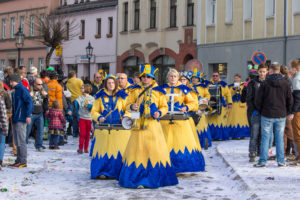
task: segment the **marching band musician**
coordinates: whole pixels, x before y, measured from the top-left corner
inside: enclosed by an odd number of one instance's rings
[[[122,157],[127,145],[130,135],[130,130],[109,130],[101,129],[103,130],[96,129],[94,135],[93,148],[91,166],[91,178],[106,178],[106,177],[118,179],[120,171],[122,167]],[[91,111],[92,116],[93,120],[103,125],[108,124],[121,124],[121,119],[124,114],[126,108],[126,104],[125,99],[127,95],[123,90],[118,90],[118,85],[115,77],[111,75],[107,75],[104,82],[104,89],[100,90],[95,96],[96,101],[95,101]]]
[[[169,150],[170,154],[171,161],[177,173],[185,172],[189,172],[204,171],[205,165],[204,158],[201,151],[201,147],[197,145],[192,129],[188,120],[175,120],[171,124],[169,120],[161,120],[162,127]],[[191,89],[184,85],[183,85],[178,81],[179,77],[179,73],[174,69],[170,69],[167,75],[168,83],[158,87],[166,91],[167,94],[164,96],[168,102],[169,112],[171,113],[175,111],[185,113],[198,107],[198,102],[194,99],[190,93]]]
[[[202,98],[206,98],[208,100],[210,99],[210,95],[208,89],[208,85],[203,81],[204,80],[200,77],[204,75],[203,74],[195,68],[191,80],[192,78],[192,83],[194,90],[197,94],[197,101]],[[203,112],[202,114],[199,123],[198,123],[196,128],[197,128],[198,135],[202,149],[203,148],[205,147],[206,140],[207,142],[207,147],[213,146],[211,141],[212,139],[210,130],[208,125],[208,121],[206,116]]]
[[[230,137],[229,132],[227,126],[227,113],[228,109],[231,109],[232,103],[232,98],[226,82],[220,80],[220,76],[218,72],[214,72],[213,75],[212,80],[210,84],[213,85],[219,85],[221,88],[222,100],[221,98],[222,104],[222,111],[220,115],[218,115],[208,116],[209,127],[212,135],[212,139],[217,140],[228,140]]]
[[[155,77],[154,74],[156,71],[155,67],[148,64],[146,65],[140,65],[140,70],[141,84],[134,86],[127,100],[127,112],[132,115],[140,115],[136,122],[137,127],[131,130],[131,135],[123,159],[123,166],[119,178],[119,184],[124,187],[131,188],[157,188],[162,186],[166,186],[178,184],[178,180],[176,176],[176,172],[172,166],[168,149],[159,120],[159,118],[166,114],[168,110],[168,106],[165,96],[164,97],[165,92],[156,87]]]
[[[251,136],[250,135],[250,131],[248,122],[247,117],[247,108],[246,103],[242,103],[241,100],[241,94],[244,87],[244,85],[241,81],[241,75],[237,74],[234,77],[234,83],[228,86],[230,90],[232,97],[232,102],[233,102],[231,110],[229,111],[227,124],[228,122],[228,126],[230,137],[233,139],[238,139]]]
[[[192,85],[190,83],[191,75],[192,77],[193,73],[192,71],[182,71],[184,72],[180,72],[179,76],[179,80],[181,83],[181,84],[186,86],[192,89],[190,93],[196,102],[198,102],[198,96],[197,94],[192,87]],[[189,117],[189,122],[193,132],[197,145],[198,148],[201,149],[200,143],[196,127],[195,123],[191,115],[191,113],[195,113],[198,109],[198,103],[193,110],[188,113],[191,117]]]

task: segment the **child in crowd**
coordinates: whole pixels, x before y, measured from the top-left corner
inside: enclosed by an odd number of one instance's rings
[[[78,110],[79,118],[79,133],[80,131],[79,146],[78,153],[81,154],[83,153],[83,147],[85,153],[88,153],[88,149],[90,136],[92,120],[91,115],[91,111],[94,101],[94,97],[88,94],[91,92],[92,88],[90,84],[84,84],[81,89],[81,91],[83,95],[77,98],[76,101]]]
[[[52,104],[52,107],[46,115],[46,116],[49,120],[49,125],[48,127],[50,136],[49,145],[49,149],[59,149],[58,144],[58,137],[59,135],[63,136],[64,135],[64,131],[63,126],[66,122],[63,113],[63,111],[59,109],[60,107],[59,103],[56,99]]]

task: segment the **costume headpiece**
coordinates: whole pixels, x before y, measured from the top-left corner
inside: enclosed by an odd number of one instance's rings
[[[154,79],[155,79],[155,75],[154,75],[158,69],[157,69],[153,66],[149,64],[145,64],[147,65],[140,65],[139,72],[140,70],[140,73],[139,77],[143,77],[141,76],[146,75]]]

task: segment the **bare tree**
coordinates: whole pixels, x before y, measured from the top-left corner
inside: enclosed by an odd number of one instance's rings
[[[50,61],[50,59],[53,53],[57,46],[62,44],[65,41],[71,40],[75,37],[79,35],[78,29],[78,25],[75,24],[75,20],[70,20],[67,18],[63,16],[59,15],[55,15],[55,13],[46,16],[42,15],[35,15],[37,20],[36,19],[35,25],[41,37],[37,40],[41,43],[50,48],[50,49],[46,56],[46,62],[45,60],[46,67],[49,67]]]

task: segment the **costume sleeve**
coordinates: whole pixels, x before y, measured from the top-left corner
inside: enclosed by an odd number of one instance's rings
[[[210,95],[208,87],[204,88],[202,89],[204,89],[204,93],[203,97],[209,100],[210,99]]]
[[[100,98],[96,100],[93,105],[91,112],[92,119],[96,122],[98,122],[99,116],[100,118],[100,113],[103,109],[103,107],[101,99]]]
[[[192,96],[191,93],[186,94],[188,95],[184,95],[184,103],[187,107],[187,111],[193,111],[197,106],[198,102],[196,101],[195,100]]]
[[[126,103],[126,112],[131,112],[131,105],[135,103],[136,103],[137,98],[138,94],[139,89],[138,91],[138,89],[134,90],[133,90],[127,98]]]
[[[198,96],[196,92],[194,91],[190,92],[190,94],[191,94],[193,98],[196,102],[195,106],[193,110],[189,110],[192,111],[197,111],[199,109],[198,100]]]
[[[227,104],[232,104],[232,98],[231,93],[227,85],[225,88],[224,86],[224,91],[223,95],[225,96],[227,100]]]
[[[157,100],[159,102],[156,102],[159,108],[158,107],[160,114],[161,112],[161,116],[160,117],[164,116],[168,111],[168,106],[167,101],[165,95],[164,96],[161,92],[160,94],[159,92]]]

